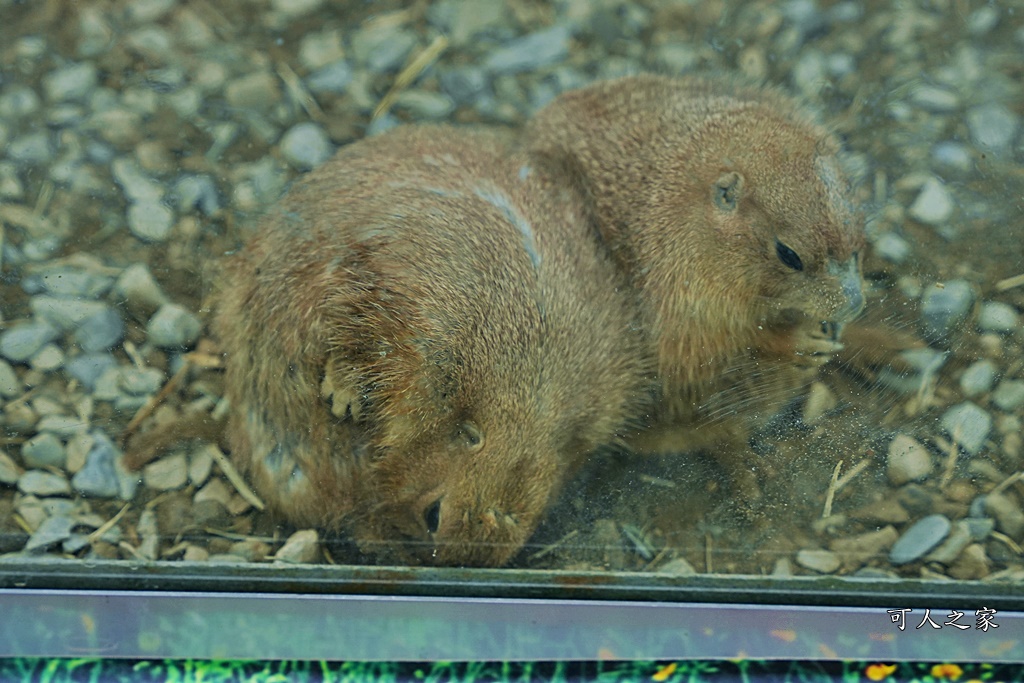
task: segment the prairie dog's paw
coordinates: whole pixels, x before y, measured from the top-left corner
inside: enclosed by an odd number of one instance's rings
[[[793,333],[794,353],[799,364],[808,366],[819,367],[826,364],[833,356],[844,348],[843,344],[838,341],[838,329],[833,323],[822,323],[817,325],[807,325],[796,328]]]

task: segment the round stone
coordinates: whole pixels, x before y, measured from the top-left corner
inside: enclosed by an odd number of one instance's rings
[[[142,240],[150,242],[163,242],[170,236],[174,223],[174,214],[171,209],[159,202],[144,202],[133,204],[129,207],[127,215],[128,227],[132,234]]]
[[[66,460],[66,454],[64,446],[60,439],[51,433],[45,432],[36,435],[22,445],[22,459],[26,467],[42,469],[48,467],[63,468]]]
[[[965,396],[972,397],[991,391],[996,375],[997,369],[994,363],[988,360],[981,360],[974,363],[963,372],[960,379],[960,387]]]
[[[949,519],[942,515],[934,514],[923,518],[908,528],[892,547],[889,554],[890,562],[894,565],[902,565],[919,559],[935,548],[949,535],[952,525]]]
[[[982,305],[978,320],[978,326],[980,330],[985,332],[1010,333],[1017,331],[1021,328],[1019,317],[1015,308],[1003,302],[986,302]]]
[[[909,215],[917,221],[931,225],[939,225],[949,220],[953,213],[954,205],[952,196],[944,184],[935,177],[928,179],[922,187],[917,197],[909,209]]]
[[[301,170],[309,170],[318,166],[328,159],[334,152],[333,146],[323,128],[317,124],[309,122],[305,122],[296,125],[285,133],[280,143],[280,149],[283,157],[295,168]]]
[[[18,488],[22,493],[44,497],[59,495],[66,495],[71,493],[70,485],[65,477],[48,471],[33,469],[25,472],[18,480]]]
[[[148,322],[146,330],[150,342],[162,348],[179,348],[191,346],[198,339],[202,329],[202,325],[198,318],[178,304],[168,303],[161,306]]]
[[[946,411],[941,420],[942,427],[957,443],[967,453],[973,455],[980,451],[992,427],[992,418],[990,414],[976,404],[968,401],[952,407]]]
[[[930,474],[933,468],[932,456],[924,446],[910,436],[903,434],[898,434],[889,445],[886,472],[891,482],[896,486],[900,486],[911,481],[916,481],[924,479]]]

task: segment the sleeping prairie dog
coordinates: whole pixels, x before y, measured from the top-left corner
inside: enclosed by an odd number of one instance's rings
[[[562,484],[593,449],[617,439],[628,418],[638,413],[644,353],[615,264],[588,237],[580,200],[509,151],[507,134],[437,126],[401,128],[348,146],[297,184],[262,222],[243,250],[227,262],[215,325],[227,355],[226,393],[234,406],[228,429],[234,458],[262,494],[290,523],[342,531],[385,560],[462,565],[504,565],[530,536]]]

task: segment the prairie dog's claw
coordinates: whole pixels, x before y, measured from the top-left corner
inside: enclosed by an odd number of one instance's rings
[[[826,364],[834,354],[842,350],[844,346],[841,342],[837,341],[838,327],[832,323],[824,322],[819,329],[801,329],[796,333],[794,351],[801,360],[818,366]]]

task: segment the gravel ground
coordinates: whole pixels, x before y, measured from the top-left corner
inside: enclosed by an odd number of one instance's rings
[[[236,247],[256,214],[279,195],[292,177],[325,161],[338,146],[404,122],[434,120],[515,125],[560,92],[598,79],[646,70],[667,73],[731,70],[788,87],[821,109],[847,143],[870,216],[869,315],[928,343],[902,354],[914,372],[827,367],[807,399],[759,442],[768,506],[754,521],[738,514],[712,464],[695,454],[640,460],[620,454],[603,454],[566,494],[516,564],[536,568],[927,577],[1024,581],[1024,454],[1021,424],[1024,417],[1024,125],[1024,4],[937,2],[693,2],[598,0],[442,0],[410,3],[307,0],[158,0],[19,3],[0,0],[0,427],[0,559],[41,553],[79,559],[341,562],[359,559],[345,544],[324,546],[315,532],[280,529],[236,483],[218,445],[196,438],[132,473],[125,465],[124,433],[223,410],[215,353],[206,338],[206,291],[219,255]]]

